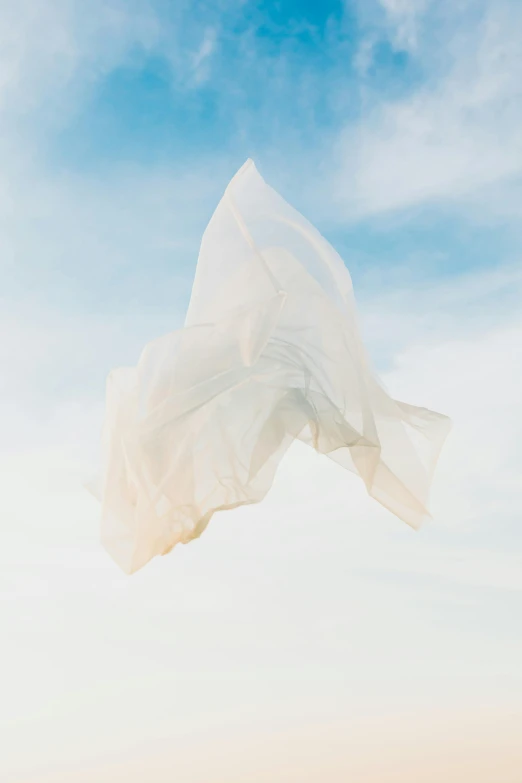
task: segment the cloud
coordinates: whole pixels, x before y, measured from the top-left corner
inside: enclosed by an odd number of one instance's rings
[[[385,363],[393,356],[396,361],[404,348],[445,343],[449,345],[468,339],[483,339],[497,329],[518,324],[520,315],[519,299],[522,294],[522,272],[519,264],[503,264],[478,270],[473,269],[464,273],[421,274],[415,283],[411,284],[411,274],[407,265],[396,269],[380,269],[363,275],[357,290],[366,339],[376,360]]]
[[[513,3],[501,2],[487,5],[484,13],[480,13],[480,4],[474,3],[464,26],[458,13],[445,3],[440,7],[447,10],[439,27],[433,24],[418,45],[422,61],[422,47],[437,41],[442,48],[437,57],[423,63],[427,77],[420,86],[413,86],[408,97],[393,101],[375,102],[358,123],[349,125],[340,136],[339,154],[342,165],[337,178],[337,191],[346,208],[357,214],[369,214],[405,208],[428,202],[449,202],[455,204],[475,200],[477,193],[499,184],[508,184],[522,174],[522,143],[519,130],[522,119],[522,91],[521,49],[518,31],[522,22],[521,10]],[[423,5],[390,3],[387,12],[410,19],[422,14]]]
[[[19,117],[25,112],[45,109],[46,102],[55,112],[64,113],[63,94],[67,92],[67,101],[74,105],[89,85],[125,57],[133,46],[151,47],[158,39],[160,28],[153,6],[134,0],[126,3],[121,0],[93,0],[88,9],[78,0],[57,0],[51,5],[43,0],[22,0],[15,4],[7,0],[1,0],[0,5],[0,60],[2,75],[0,82],[0,107],[4,121],[6,113]],[[75,97],[76,90],[81,93]]]
[[[194,83],[198,85],[202,84],[209,76],[209,61],[215,51],[217,43],[217,29],[210,27],[204,30],[203,38],[199,47],[193,57],[192,64]]]
[[[415,51],[418,44],[418,34],[417,27],[422,16],[431,0],[379,0],[386,13],[387,18],[392,31],[392,38],[395,46],[399,49],[404,49],[410,51]]]

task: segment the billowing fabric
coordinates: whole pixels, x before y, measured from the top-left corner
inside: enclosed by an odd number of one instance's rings
[[[434,466],[450,422],[445,416],[391,399],[371,371],[358,331],[350,276],[340,257],[318,231],[265,183],[249,159],[230,182],[204,234],[185,327],[147,344],[136,367],[115,370],[109,375],[104,436],[105,462],[101,485],[103,543],[119,565],[130,574],[153,558],[199,536],[216,511],[262,501],[272,483],[278,465],[293,439],[299,439],[359,475],[373,498],[416,529],[428,515],[426,504]]]

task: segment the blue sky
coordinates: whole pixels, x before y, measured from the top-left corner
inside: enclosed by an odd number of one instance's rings
[[[340,738],[329,781],[432,782],[407,743],[401,769],[388,739],[395,725],[433,755],[433,780],[457,781],[470,758],[447,754],[452,739],[436,721],[462,737],[485,736],[469,780],[486,783],[501,760],[516,759],[502,773],[503,783],[519,783],[522,690],[520,617],[522,586],[521,316],[522,116],[522,7],[514,0],[359,0],[352,2],[196,2],[157,0],[0,0],[0,240],[1,246],[0,513],[3,523],[0,617],[7,641],[0,726],[10,751],[1,761],[11,783],[114,782],[114,763],[127,783],[148,778],[171,783],[185,762],[183,783],[245,783],[245,768],[229,768],[215,747],[216,737],[232,759],[241,735],[260,768],[272,754],[249,742],[272,743],[275,730],[301,749],[264,772],[267,781],[314,783],[329,760],[328,736],[315,745],[303,739],[308,731]],[[96,465],[106,375],[112,367],[135,362],[145,342],[183,324],[201,235],[230,177],[250,155],[265,178],[322,230],[342,254],[352,274],[365,337],[373,359],[395,397],[452,415],[455,426],[441,460],[433,496],[434,523],[415,536],[369,500],[357,484],[299,449],[289,456],[266,503],[217,518],[200,541],[172,553],[129,580],[118,573],[98,542],[98,507],[81,486]],[[343,751],[347,728],[358,724],[365,753],[348,769]],[[219,770],[205,768],[199,737]],[[378,736],[384,769],[370,747]]]
[[[193,272],[199,237],[226,181],[248,156],[253,157],[267,178],[322,228],[346,257],[357,285],[368,271],[399,268],[414,280],[485,267],[516,255],[520,237],[519,222],[506,213],[519,169],[516,42],[509,41],[503,56],[488,56],[486,43],[502,25],[509,31],[509,4],[378,1],[363,3],[254,3],[102,2],[90,13],[71,2],[58,3],[51,21],[37,3],[24,32],[14,87],[6,91],[7,155],[25,172],[29,166],[66,201],[78,186],[89,199],[99,187],[102,199],[112,182],[113,208],[122,216],[140,208],[142,180],[169,171],[172,178],[189,176],[196,183],[179,216],[187,248],[182,258],[141,247],[143,255],[120,266],[109,258],[97,278],[95,261],[76,263],[83,250],[79,234],[54,238],[53,257],[41,272],[49,277],[50,295],[76,283],[74,295],[89,306],[106,298],[112,308],[111,291],[143,296],[142,305],[151,304],[166,291],[161,274],[173,267]],[[46,232],[59,229],[36,206],[31,214],[17,207],[13,218],[26,242],[26,220],[43,221]],[[61,33],[35,46],[39,24],[64,25]],[[145,253],[148,267],[158,271],[142,288]],[[486,68],[492,85],[481,94],[478,85]],[[487,190],[495,185],[501,189],[491,210]],[[40,271],[35,263],[25,273],[37,277]]]

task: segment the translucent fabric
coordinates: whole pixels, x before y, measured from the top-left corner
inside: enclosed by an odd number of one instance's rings
[[[262,501],[272,483],[278,465],[293,439],[299,439],[360,476],[372,497],[414,528],[427,516],[426,503],[436,459],[450,424],[447,417],[391,399],[372,373],[358,332],[350,276],[340,257],[318,231],[266,184],[249,159],[230,182],[204,234],[185,327],[147,344],[136,367],[115,370],[109,375],[104,436],[105,462],[101,485],[103,544],[125,572],[135,572],[153,557],[200,536],[216,511]]]

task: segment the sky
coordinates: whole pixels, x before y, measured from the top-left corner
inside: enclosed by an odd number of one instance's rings
[[[514,0],[282,0],[270,3],[247,0],[0,0],[0,514],[2,533],[0,580],[0,779],[13,783],[172,783],[346,783],[520,782],[522,714],[522,416],[522,263],[522,6]],[[201,539],[153,561],[131,578],[121,573],[99,543],[99,507],[83,486],[96,469],[107,372],[135,362],[146,342],[183,324],[202,233],[229,179],[250,156],[264,177],[315,224],[341,253],[353,277],[364,337],[374,363],[392,396],[448,414],[455,425],[441,457],[432,494],[433,522],[415,533],[367,497],[356,478],[302,446],[290,450],[264,503],[217,515]]]

